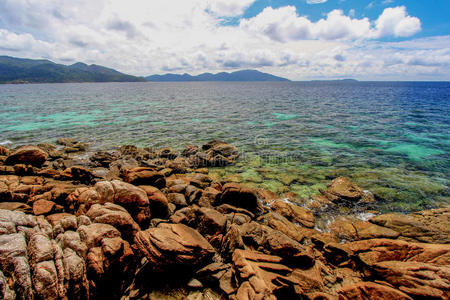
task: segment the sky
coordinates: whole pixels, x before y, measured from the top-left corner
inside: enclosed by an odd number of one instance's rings
[[[244,69],[254,69],[295,80],[334,79],[352,78],[363,80],[450,80],[450,0],[218,0],[0,0],[0,55],[29,58],[42,58],[65,64],[80,62],[107,66],[129,74],[144,76],[152,74],[178,73],[229,72]]]

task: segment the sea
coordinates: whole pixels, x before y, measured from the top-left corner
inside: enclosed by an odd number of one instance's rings
[[[219,180],[232,180],[251,187],[268,189],[277,194],[293,193],[305,201],[338,176],[347,176],[365,189],[373,192],[377,200],[374,209],[384,212],[394,211],[409,212],[450,204],[449,176],[450,164],[450,82],[371,82],[331,81],[327,82],[189,82],[167,83],[86,83],[0,85],[0,144],[11,148],[21,145],[55,141],[60,137],[68,137],[89,143],[91,150],[111,150],[126,144],[155,148],[170,147],[180,151],[187,145],[201,145],[213,139],[219,139],[236,145],[242,154],[236,165],[212,169],[210,174]]]

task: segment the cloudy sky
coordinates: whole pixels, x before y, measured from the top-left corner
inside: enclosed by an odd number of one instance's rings
[[[0,0],[0,55],[33,58],[45,58],[60,63],[69,64],[79,61],[104,65],[134,75],[143,75],[167,73],[192,73],[230,71],[242,69],[256,69],[297,80],[347,78],[356,78],[362,80],[450,80],[450,0],[213,0]]]

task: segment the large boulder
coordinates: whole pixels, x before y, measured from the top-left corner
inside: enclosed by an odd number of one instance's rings
[[[163,174],[160,173],[151,168],[143,167],[134,168],[126,171],[124,178],[125,181],[134,185],[149,185],[154,186],[158,188],[164,188],[166,184],[166,181]]]
[[[356,184],[346,177],[338,177],[328,184],[326,190],[318,190],[329,200],[336,203],[348,202],[352,202],[371,203],[375,201],[373,194],[368,191],[366,191],[361,188]]]
[[[282,259],[277,256],[266,255],[255,251],[243,250],[238,249],[234,253],[232,258],[233,266],[239,278],[238,287],[236,294],[236,299],[296,299],[300,298],[302,292],[294,278],[288,276],[293,270],[285,265],[281,264]]]
[[[138,232],[135,238],[135,245],[137,249],[149,262],[149,266],[157,270],[163,271],[169,268],[187,268],[189,269],[210,263],[215,252],[213,248],[204,237],[195,230],[183,224],[167,224],[163,223],[155,228],[150,228],[144,231]]]
[[[131,184],[117,180],[111,181],[103,181],[96,183],[94,187],[89,189],[85,189],[78,195],[76,192],[69,197],[70,201],[76,202],[77,210],[78,215],[83,214],[94,204],[103,204],[108,202],[118,204],[127,210],[138,224],[145,227],[149,222],[150,216],[149,200],[145,191]]]
[[[132,241],[135,235],[140,229],[139,225],[137,224],[126,210],[120,206],[112,203],[105,203],[104,205],[96,204],[92,205],[88,212],[86,214],[94,223],[98,223],[109,224],[115,227],[122,233],[123,237],[129,241]]]
[[[257,212],[261,209],[256,192],[252,189],[242,186],[236,183],[228,183],[223,186],[223,190],[220,196],[220,204],[230,204],[230,205],[246,209],[253,212]]]
[[[284,200],[275,200],[270,206],[272,210],[285,217],[290,221],[296,223],[300,224],[305,227],[312,228],[314,227],[315,218],[312,211],[308,210],[304,208]]]
[[[408,215],[393,213],[376,216],[370,219],[370,222],[398,232],[402,239],[431,243],[450,243],[450,208],[429,210]]]
[[[45,151],[35,146],[24,146],[17,149],[12,153],[8,156],[5,162],[6,165],[12,165],[21,164],[30,165],[34,166],[39,167],[46,161],[48,157]]]
[[[186,156],[189,155],[189,159],[191,163],[195,166],[199,167],[216,166],[223,166],[233,164],[238,157],[239,156],[238,149],[234,146],[224,142],[216,140],[214,140],[202,146],[203,151],[192,151],[188,150],[183,152]]]
[[[152,218],[164,218],[162,219],[168,218],[169,214],[169,202],[166,196],[157,188],[153,186],[140,186],[138,187],[142,189],[146,192],[149,202]]]

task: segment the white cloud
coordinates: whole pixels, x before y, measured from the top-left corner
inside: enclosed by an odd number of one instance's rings
[[[36,58],[47,58],[56,62],[69,63],[80,61],[108,66],[130,74],[141,75],[171,72],[196,74],[207,71],[214,72],[247,68],[253,68],[294,79],[353,77],[361,79],[398,79],[435,78],[432,74],[442,74],[440,79],[448,79],[450,37],[445,37],[390,43],[375,40],[380,37],[410,35],[420,30],[420,19],[408,16],[404,7],[386,9],[377,20],[360,19],[345,15],[339,9],[329,13],[325,17],[313,23],[308,17],[298,15],[294,7],[268,8],[253,18],[241,20],[240,24],[235,26],[222,26],[223,17],[241,15],[253,1],[239,1],[235,0],[216,2],[214,9],[211,0],[130,0],[126,2],[117,0],[0,0],[0,55]]]
[[[238,16],[244,13],[247,8],[257,0],[209,0],[208,7],[210,11],[220,16]]]
[[[254,33],[264,34],[274,41],[285,42],[290,40],[311,39],[337,40],[354,39],[364,39],[377,38],[389,36],[400,37],[405,37],[413,35],[421,30],[421,24],[419,19],[408,15],[404,6],[392,8],[386,8],[375,22],[375,26],[373,26],[368,18],[357,19],[352,17],[354,10],[350,12],[350,16],[345,16],[342,10],[334,10],[327,14],[326,18],[318,20],[317,22],[311,22],[308,18],[298,15],[295,6],[287,6],[275,9],[271,7],[267,7],[263,11],[253,18],[241,20],[240,27]]]
[[[413,35],[421,30],[421,22],[418,18],[409,16],[406,11],[406,7],[402,6],[392,8],[386,8],[380,16],[376,21],[376,37],[383,37],[387,36],[404,37],[412,36]]]
[[[327,2],[327,0],[306,0],[307,4],[318,4]]]

